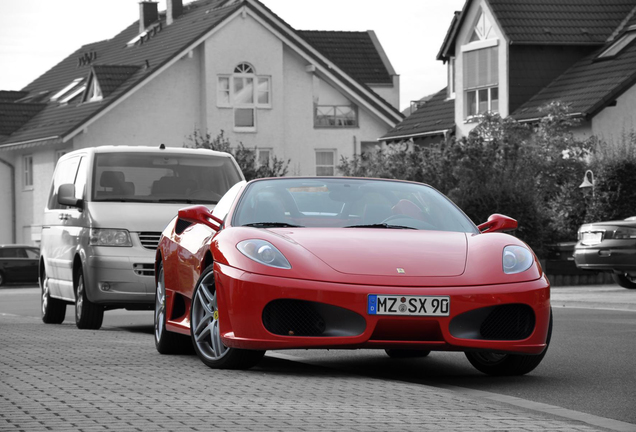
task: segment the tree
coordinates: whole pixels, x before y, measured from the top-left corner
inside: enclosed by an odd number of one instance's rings
[[[258,164],[256,159],[257,147],[252,149],[245,147],[241,141],[236,148],[233,148],[229,139],[224,134],[222,129],[218,135],[214,136],[208,131],[204,135],[196,129],[193,134],[187,138],[189,143],[184,144],[184,147],[199,148],[204,148],[229,153],[233,155],[244,175],[247,181],[257,178],[272,177],[284,177],[288,172],[290,159],[285,160],[281,159],[274,155],[266,164]]]

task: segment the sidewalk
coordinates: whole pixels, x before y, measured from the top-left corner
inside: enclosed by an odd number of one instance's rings
[[[309,365],[293,363],[275,356],[266,357],[258,367],[248,371],[213,370],[206,367],[194,355],[162,356],[155,351],[150,327],[137,333],[107,329],[96,331],[78,331],[73,324],[44,325],[38,319],[0,314],[0,431],[118,431],[201,430],[218,432],[223,430],[358,431],[452,430],[457,431],[586,431],[599,430],[585,424],[479,397],[464,397],[452,391],[415,384],[363,377]]]

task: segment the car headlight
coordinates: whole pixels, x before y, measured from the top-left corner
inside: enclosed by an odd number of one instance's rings
[[[241,241],[237,245],[237,249],[248,258],[267,266],[286,269],[291,269],[291,265],[280,251],[272,244],[264,240],[254,239]]]
[[[504,248],[502,262],[503,260],[503,271],[507,274],[513,274],[520,273],[529,269],[534,261],[532,253],[525,247],[509,245]]]
[[[613,238],[616,239],[636,239],[636,228],[633,228],[621,227],[615,230]]]
[[[90,230],[90,245],[95,246],[103,246],[126,247],[132,247],[132,243],[129,232],[127,230],[111,229],[96,229],[94,228]]]

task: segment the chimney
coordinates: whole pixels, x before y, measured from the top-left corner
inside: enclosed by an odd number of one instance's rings
[[[158,21],[159,17],[158,8],[158,2],[152,1],[142,1],[139,3],[140,7],[139,32],[141,33],[152,24]]]
[[[168,25],[172,24],[175,19],[182,15],[183,11],[183,0],[167,0],[167,8],[166,13],[167,19],[166,23]]]

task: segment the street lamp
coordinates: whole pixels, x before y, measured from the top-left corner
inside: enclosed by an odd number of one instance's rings
[[[595,183],[594,176],[592,170],[587,170],[584,175],[584,177],[583,181],[579,187],[580,188],[587,188],[591,187],[592,189],[592,195],[594,198],[594,189]]]

